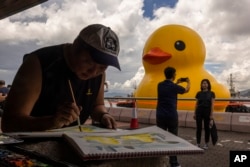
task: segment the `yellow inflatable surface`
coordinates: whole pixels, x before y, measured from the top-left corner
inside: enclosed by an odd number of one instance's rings
[[[212,89],[215,92],[216,98],[230,98],[230,93],[227,87],[217,82],[215,78],[205,70],[204,65],[205,58],[206,54],[205,46],[203,41],[199,35],[193,30],[185,26],[179,25],[166,25],[159,28],[151,34],[146,42],[143,50],[142,59],[143,65],[145,70],[145,74],[142,80],[138,86],[134,93],[135,97],[142,97],[157,98],[157,86],[159,82],[165,80],[164,69],[168,66],[176,68],[176,79],[183,77],[189,77],[191,83],[191,87],[189,92],[182,95],[178,95],[178,98],[195,98],[196,93],[200,90],[200,84],[201,80],[205,78],[209,79],[211,83]],[[194,111],[195,100],[178,100],[178,110],[187,110]],[[136,105],[140,108],[156,108],[156,101],[142,100],[138,100]],[[228,102],[216,101],[215,104],[215,112],[224,112]],[[187,83],[182,83],[184,87]]]

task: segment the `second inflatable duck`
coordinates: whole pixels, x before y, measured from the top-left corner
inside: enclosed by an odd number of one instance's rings
[[[205,58],[206,54],[205,46],[203,41],[201,37],[193,30],[185,26],[172,24],[174,25],[166,25],[159,28],[151,34],[146,42],[143,50],[142,59],[143,65],[145,70],[145,74],[143,78],[134,93],[136,97],[142,97],[157,98],[157,86],[159,82],[165,79],[164,72],[163,72],[166,67],[169,66],[176,68],[176,79],[183,77],[189,77],[191,83],[191,87],[189,93],[177,96],[180,98],[195,98],[196,93],[200,90],[200,83],[202,79],[206,78],[210,80],[212,87],[212,91],[214,91],[216,95],[216,99],[219,98],[230,98],[230,93],[228,89],[223,85],[217,82],[215,78],[205,70],[204,65]],[[178,110],[187,110],[194,111],[195,100],[190,101],[180,100],[178,102]],[[137,106],[140,108],[156,108],[156,101],[142,100],[137,101]],[[223,102],[215,101],[215,111],[224,112],[228,102]]]

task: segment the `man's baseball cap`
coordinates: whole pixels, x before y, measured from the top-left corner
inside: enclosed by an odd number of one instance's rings
[[[81,40],[82,44],[86,45],[90,52],[91,56],[97,64],[109,65],[113,66],[120,70],[120,64],[119,66],[118,56],[120,48],[119,44],[119,40],[116,34],[110,28],[100,24],[93,24],[88,26],[82,30],[81,31],[78,36],[79,40]]]

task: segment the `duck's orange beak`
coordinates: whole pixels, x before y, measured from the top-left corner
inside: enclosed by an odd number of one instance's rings
[[[172,55],[168,53],[161,50],[160,48],[156,47],[154,48],[153,48],[143,56],[143,60],[151,64],[158,64],[162,63],[166,61],[172,57]]]

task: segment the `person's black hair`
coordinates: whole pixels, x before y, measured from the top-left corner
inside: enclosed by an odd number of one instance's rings
[[[207,79],[203,79],[201,82],[200,86],[202,87],[200,87],[201,91],[203,90],[202,85],[202,84],[204,81],[207,82],[208,86],[208,90],[211,91],[211,84],[209,80]]]
[[[170,79],[173,78],[175,73],[176,73],[176,69],[172,67],[166,67],[164,71],[164,72],[166,79]]]
[[[0,80],[0,85],[5,85],[5,81],[4,80]]]

